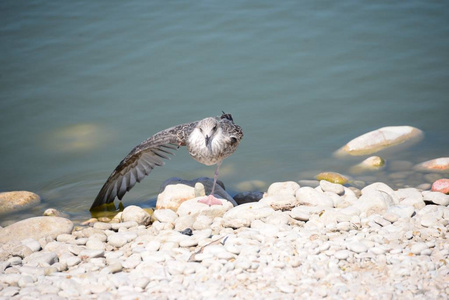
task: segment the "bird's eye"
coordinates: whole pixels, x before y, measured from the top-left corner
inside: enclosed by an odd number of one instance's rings
[[[233,137],[231,137],[231,143],[233,144],[237,142],[237,138]]]
[[[216,125],[213,127],[213,131],[216,131],[217,130],[217,126]]]

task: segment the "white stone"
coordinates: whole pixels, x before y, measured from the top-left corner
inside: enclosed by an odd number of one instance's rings
[[[324,180],[321,180],[320,182],[320,186],[323,191],[325,192],[329,192],[334,193],[341,196],[342,195],[343,195],[345,191],[344,187],[340,184],[332,183],[328,181]]]
[[[300,221],[307,221],[310,219],[310,215],[308,211],[303,210],[302,207],[296,207],[291,210],[290,215],[293,218]]]
[[[104,250],[105,248],[105,244],[101,241],[97,239],[93,238],[89,238],[89,239],[86,244],[86,248],[88,249],[97,250]]]
[[[254,203],[248,203],[237,206],[226,212],[223,216],[223,226],[226,227],[236,228],[245,227],[249,227],[252,221],[257,219],[261,219],[269,216],[274,213],[275,210],[265,203],[256,202]]]
[[[334,153],[338,156],[355,155],[355,156],[364,155],[368,155],[393,146],[402,145],[403,147],[408,146],[422,139],[423,135],[422,131],[416,128],[409,126],[389,126],[387,127],[383,127],[373,131],[364,134],[354,139],[349,142]]]
[[[328,207],[332,207],[335,205],[334,204],[331,198],[323,193],[319,192],[316,190],[310,187],[303,187],[298,189],[296,193],[296,197],[299,202],[299,204],[303,205],[316,206]]]
[[[432,214],[426,214],[421,217],[421,222],[420,222],[422,226],[426,227],[430,227],[434,226],[438,224],[438,220],[436,216]]]
[[[390,203],[390,205],[395,205],[399,204],[400,200],[396,194],[393,189],[384,183],[380,182],[376,182],[365,187],[361,190],[362,195],[372,191],[379,191],[385,193],[389,195],[393,202],[394,203]]]
[[[395,205],[388,208],[387,213],[391,213],[396,215],[401,218],[411,218],[415,211],[414,207],[409,205]]]
[[[213,221],[212,217],[204,215],[199,215],[196,219],[192,225],[192,229],[196,230],[200,230],[210,228],[211,225]]]
[[[85,249],[80,252],[79,255],[81,257],[93,258],[104,257],[105,252],[102,250],[95,250]]]
[[[267,194],[269,196],[279,196],[281,195],[292,196],[294,197],[297,190],[298,189],[300,188],[299,184],[293,181],[288,181],[286,182],[277,182],[270,185],[268,189]]]
[[[22,245],[23,245],[29,248],[34,252],[38,251],[42,248],[41,247],[40,243],[36,240],[32,238],[28,238],[21,241]]]
[[[170,184],[165,187],[162,193],[158,194],[156,209],[170,209],[177,212],[178,207],[185,201],[196,197],[195,194],[195,188],[184,184]]]
[[[418,242],[418,243],[413,244],[410,250],[411,252],[412,253],[417,255],[422,253],[421,252],[427,249],[429,249],[428,248],[427,244],[422,242]]]
[[[149,225],[151,222],[151,215],[147,212],[141,208],[137,206],[131,205],[132,206],[128,206],[123,210],[122,215],[122,220],[125,222],[133,221],[140,225]]]
[[[374,214],[382,214],[387,211],[387,210],[391,204],[392,206],[394,202],[389,194],[380,191],[374,190],[369,191],[365,191],[362,195],[354,205],[358,209],[367,216]]]
[[[177,210],[177,214],[181,217],[186,216],[190,216],[195,219],[200,215],[208,216],[211,218],[219,217],[223,216],[226,212],[234,207],[232,203],[226,200],[222,199],[222,205],[215,205],[209,206],[203,203],[197,201],[203,199],[203,197],[197,197],[199,198],[194,198],[186,201],[181,204]]]
[[[47,237],[56,238],[60,234],[67,233],[71,233],[74,227],[73,222],[67,219],[58,217],[34,217],[32,218],[26,219],[12,224],[6,227],[0,229],[0,243],[6,243],[9,241],[20,241],[27,238],[32,238],[36,240]]]
[[[285,194],[281,195],[263,197],[259,202],[265,204],[270,205],[273,209],[278,210],[291,210],[291,209],[299,204],[295,196]]]
[[[177,218],[178,218],[178,214],[172,210],[170,209],[158,209],[154,211],[153,216],[155,219],[162,223],[174,223]]]
[[[175,230],[178,231],[182,231],[188,228],[192,228],[195,221],[195,220],[196,219],[189,215],[185,215],[185,216],[178,217],[175,222]]]
[[[334,256],[336,256],[334,257],[340,260],[346,260],[351,254],[351,252],[347,250],[340,250],[336,252],[335,252]]]
[[[51,265],[57,262],[58,262],[58,257],[56,253],[52,252],[35,252],[28,256],[23,259],[23,263],[32,266],[40,266]]]
[[[444,206],[448,206],[449,204],[449,195],[444,194],[440,192],[427,191],[423,191],[422,193],[424,202],[425,201],[429,201],[434,203],[435,204]]]
[[[368,247],[364,244],[360,242],[352,242],[347,245],[348,250],[350,250],[356,253],[361,253],[366,252],[368,251]]]
[[[114,247],[120,248],[121,247],[125,245],[128,241],[126,236],[122,233],[116,233],[108,236],[108,243]]]

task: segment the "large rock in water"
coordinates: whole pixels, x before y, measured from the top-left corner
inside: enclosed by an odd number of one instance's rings
[[[71,220],[59,217],[34,217],[14,223],[4,228],[0,228],[0,243],[6,243],[12,241],[20,241],[24,239],[31,238],[38,240],[41,238],[49,236],[56,238],[59,234],[70,233],[72,232],[74,225]]]
[[[422,139],[423,135],[422,131],[414,127],[408,126],[388,126],[364,134],[352,140],[344,146],[335,152],[335,156],[357,156],[368,155],[390,147],[401,145],[408,146]]]
[[[423,162],[415,166],[415,170],[422,171],[443,172],[449,172],[449,157],[440,157],[442,158],[438,158]]]
[[[0,193],[0,215],[2,214],[19,211],[33,206],[39,204],[41,200],[37,194],[31,192],[25,191],[14,191],[10,192],[4,192]]]

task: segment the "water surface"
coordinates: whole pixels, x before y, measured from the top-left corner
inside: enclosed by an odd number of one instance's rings
[[[309,179],[320,171],[334,171],[352,176],[348,169],[360,160],[349,161],[333,158],[332,153],[356,136],[384,126],[401,125],[415,126],[425,132],[425,139],[416,146],[385,157],[388,162],[403,161],[413,164],[437,157],[449,156],[448,122],[449,100],[449,3],[442,1],[331,1],[327,2],[305,1],[224,1],[171,2],[170,1],[1,1],[0,6],[0,191],[29,190],[43,196],[42,206],[11,217],[17,219],[41,213],[47,207],[55,207],[77,218],[89,218],[88,209],[101,186],[120,160],[137,144],[158,131],[174,125],[220,114],[224,111],[233,114],[235,122],[243,127],[245,136],[237,152],[224,162],[221,178],[232,193],[249,188],[241,182],[254,181],[262,182],[262,190],[275,181]],[[214,168],[201,165],[189,157],[184,148],[172,160],[152,174],[125,196],[125,204],[143,205],[156,196],[160,185],[167,178],[175,176],[187,179],[213,175]],[[398,170],[387,168],[382,171],[355,178],[368,182],[380,180],[397,187],[418,185],[434,177],[410,172],[395,181],[390,176]]]

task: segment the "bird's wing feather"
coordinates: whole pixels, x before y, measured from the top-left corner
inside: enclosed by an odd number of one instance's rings
[[[185,146],[188,135],[194,129],[198,122],[187,123],[172,127],[157,133],[137,146],[122,160],[109,177],[98,194],[91,207],[91,211],[94,207],[113,202],[116,196],[121,200],[125,193],[131,189],[137,182],[139,182],[152,171],[154,167],[164,165],[163,159],[169,159],[169,155],[173,155],[172,150],[176,150],[181,146]]]

